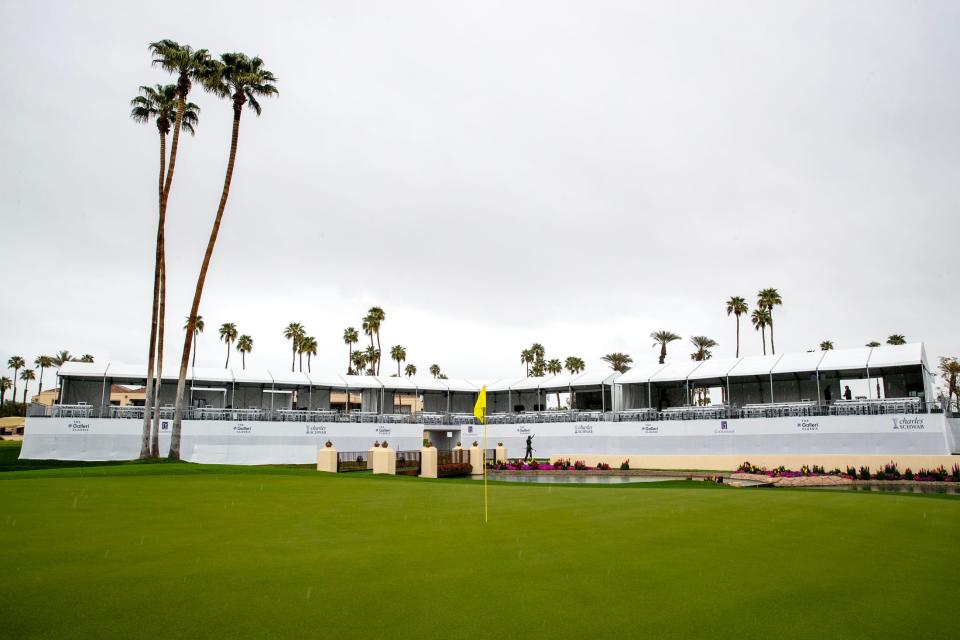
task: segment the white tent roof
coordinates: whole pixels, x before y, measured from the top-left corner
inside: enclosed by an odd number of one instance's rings
[[[570,386],[576,388],[593,387],[602,385],[610,385],[618,383],[623,374],[613,371],[602,369],[582,373],[577,376]]]
[[[196,368],[190,367],[187,373],[187,379],[196,382],[232,383],[234,379],[233,372],[229,369],[198,367]],[[144,372],[141,370],[139,375],[143,376]],[[111,375],[115,372],[111,368]]]
[[[237,383],[269,385],[273,383],[273,378],[269,371],[265,369],[242,369],[240,370],[233,370],[234,381]]]
[[[546,380],[540,386],[541,389],[557,389],[561,390],[566,389],[571,386],[574,381],[582,376],[584,374],[572,374],[568,372],[563,372]]]
[[[531,390],[535,390],[544,387],[546,383],[547,383],[555,378],[555,376],[551,376],[535,377],[531,376],[520,380],[511,385],[510,389],[514,391]]]
[[[773,368],[782,357],[782,355],[761,355],[759,356],[749,356],[741,358],[740,362],[729,371],[727,375],[731,377],[756,376],[767,376]]]
[[[510,378],[508,379],[501,379],[487,385],[487,391],[490,392],[506,391],[512,388],[513,385],[519,382],[526,380],[526,378],[517,379],[515,378]]]
[[[380,382],[375,376],[361,375],[344,375],[342,377],[346,385],[351,389],[378,389],[382,388]]]
[[[647,383],[653,375],[665,368],[667,365],[658,364],[642,364],[633,367],[617,379],[617,384]]]
[[[703,363],[699,361],[688,360],[684,361],[683,360],[670,363],[665,367],[650,377],[650,382],[666,382],[685,381]]]
[[[58,375],[67,377],[88,378],[103,378],[106,374],[108,364],[102,363],[92,363],[72,362],[64,362],[58,371]],[[145,372],[146,366],[141,369]]]
[[[826,352],[814,351],[815,352],[797,353],[788,353],[783,355],[770,371],[774,374],[783,373],[812,372],[816,370],[818,365]]]
[[[337,389],[342,389],[345,387],[345,383],[342,377],[338,374],[330,372],[310,372],[307,375],[313,386],[318,387],[327,387]]]
[[[446,392],[449,388],[446,380],[436,379],[431,376],[418,376],[420,375],[407,378],[411,383],[415,389],[422,391],[435,392]]]
[[[446,379],[438,381],[446,384],[447,388],[452,392],[456,392],[475,393],[479,391],[480,387],[471,381],[463,379]]]
[[[376,378],[384,388],[389,390],[410,391],[415,391],[417,388],[416,384],[410,379],[406,377],[378,376]]]
[[[271,370],[274,382],[275,385],[296,386],[311,386],[311,381],[306,373],[297,371],[293,372],[285,371],[279,372]]]
[[[869,347],[858,347],[860,348],[831,350],[823,352],[823,357],[819,364],[818,370],[823,371],[845,370],[856,369],[866,369],[872,349]]]
[[[694,371],[690,374],[689,378],[693,380],[701,380],[715,378],[723,378],[727,376],[730,370],[740,362],[740,358],[724,358],[712,359],[712,358],[705,361]]]
[[[145,378],[147,369],[146,365],[138,365],[122,363],[109,363],[106,368],[106,376],[114,378],[123,378],[140,379]],[[60,375],[66,375],[62,373]]]
[[[922,364],[926,367],[926,359],[923,344],[919,342],[895,346],[889,345],[873,348],[869,358],[868,364],[870,368],[909,366]]]

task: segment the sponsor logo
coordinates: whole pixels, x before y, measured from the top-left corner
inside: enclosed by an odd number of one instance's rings
[[[475,433],[475,429],[474,425],[468,425],[467,428],[467,434],[473,434]]]
[[[305,435],[327,435],[327,429],[326,425],[320,424],[309,424],[305,426]]]
[[[170,430],[170,422],[167,420],[162,420],[160,423],[160,430],[161,432],[165,432]]]
[[[379,435],[391,435],[391,428],[388,426],[381,425],[376,428],[376,433]]]
[[[531,432],[529,427],[525,426],[518,426],[517,429],[517,433],[523,435],[530,434]]]
[[[574,435],[583,434],[593,434],[593,424],[574,424]]]
[[[74,420],[67,424],[67,429],[73,432],[90,432],[90,424]]]
[[[724,421],[721,421],[721,427],[720,425],[721,430],[727,430],[728,426],[728,424],[726,420],[722,420]]]
[[[808,420],[804,419],[797,423],[797,428],[801,431],[819,431],[819,424],[816,422],[812,422]]]
[[[894,430],[924,430],[925,428],[924,422],[922,417],[900,417],[898,418],[891,418]]]
[[[720,421],[720,425],[719,429],[714,429],[714,434],[728,434],[735,433],[735,429],[730,429],[727,420]]]
[[[242,423],[238,423],[233,426],[232,429],[233,432],[239,434],[248,434],[252,432],[252,426],[245,425]]]
[[[659,426],[652,424],[644,424],[641,428],[641,432],[645,434],[659,434]]]

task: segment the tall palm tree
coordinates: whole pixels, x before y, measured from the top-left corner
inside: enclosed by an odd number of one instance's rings
[[[532,349],[524,349],[521,353],[521,363],[526,366],[526,376],[529,377],[530,375],[530,365],[534,363],[535,359],[535,355]]]
[[[317,355],[318,345],[316,338],[311,336],[306,336],[301,339],[300,350],[301,354],[307,354],[307,361],[308,373],[311,372],[311,358]],[[301,372],[302,370],[302,363],[301,365]]]
[[[881,343],[877,341],[871,341],[867,343],[864,346],[873,348],[882,346],[881,345]]]
[[[690,338],[690,340],[696,350],[691,355],[691,359],[697,361],[703,361],[711,358],[713,353],[709,350],[719,345],[718,343],[711,339],[705,336],[694,336]]]
[[[344,330],[343,337],[343,341],[348,347],[348,368],[347,373],[349,376],[352,372],[353,352],[353,345],[359,341],[359,335],[357,331],[354,327],[349,327]]]
[[[958,377],[960,377],[960,362],[956,358],[940,357],[939,370],[947,385],[948,394],[946,411],[950,411],[952,397],[956,394],[960,400],[960,389],[958,389]]]
[[[771,340],[770,342],[771,348],[771,353],[775,355],[774,331],[773,320],[773,306],[782,305],[782,299],[776,288],[766,288],[758,292],[758,299],[757,303],[758,307],[765,309],[768,313],[767,325],[769,328]]]
[[[390,352],[391,358],[397,362],[397,376],[399,377],[401,374],[401,363],[406,360],[407,355],[405,348],[400,345],[396,345],[392,347]]]
[[[61,350],[54,356],[50,358],[52,365],[58,368],[67,362],[75,361],[76,359],[72,357],[68,350]]]
[[[886,341],[888,345],[902,345],[906,344],[906,340],[904,335],[899,334],[893,334],[888,337]]]
[[[243,334],[238,337],[236,344],[237,351],[241,353],[242,363],[242,369],[245,370],[245,355],[251,352],[253,347],[253,340],[251,336],[246,334]]]
[[[432,364],[429,368],[430,373],[435,379],[441,377],[441,370],[438,364]]]
[[[411,377],[416,375],[417,371],[417,367],[413,364],[407,364],[404,368],[404,372],[407,377]]]
[[[563,369],[563,365],[559,359],[550,359],[546,364],[546,371],[552,375],[556,375],[560,373]]]
[[[193,353],[191,366],[195,368],[196,364],[197,341],[199,334],[203,333],[205,325],[202,315],[197,315],[193,325],[193,334],[192,347]],[[184,330],[189,332],[190,328],[190,317],[188,316],[185,321]]]
[[[380,329],[385,319],[385,313],[382,308],[375,306],[369,309],[365,319],[371,335],[371,344],[373,344],[372,339],[374,334],[376,337],[376,347],[378,355],[375,365],[375,371],[378,376],[380,372],[380,364],[379,353],[381,352],[380,335]]]
[[[602,360],[608,363],[613,371],[624,373],[630,369],[629,365],[633,363],[632,358],[627,354],[616,352],[603,355]]]
[[[770,315],[768,310],[764,308],[758,308],[753,311],[751,315],[751,321],[755,329],[761,332],[763,348],[763,354],[766,355],[766,342],[765,338],[766,334],[765,329],[769,323]]]
[[[363,351],[359,350],[353,352],[352,355],[353,370],[356,375],[362,375],[364,369],[367,365],[367,354]]]
[[[826,351],[834,349],[834,343],[829,340],[825,340],[820,343],[819,347],[821,351]]]
[[[80,357],[80,362],[85,363],[94,363],[94,356],[90,354],[85,354]]]
[[[28,390],[29,382],[35,379],[35,375],[33,369],[24,369],[20,374],[20,379],[24,381],[23,398],[22,403],[26,406],[26,401]]]
[[[365,358],[368,368],[366,373],[369,375],[376,375],[376,367],[381,355],[379,350],[371,345],[366,348],[365,353]]]
[[[45,368],[53,367],[52,358],[49,356],[42,355],[35,358],[34,364],[40,371],[38,393],[42,393],[42,385],[44,372]]]
[[[5,376],[0,378],[0,408],[5,402],[5,396],[7,391],[11,388],[13,384],[10,378]]]
[[[198,119],[199,108],[187,101],[193,82],[200,82],[206,89],[214,78],[217,68],[206,49],[196,49],[169,39],[165,39],[149,44],[153,64],[176,76],[176,104],[169,160],[164,173],[163,156],[165,150],[161,150],[159,209],[151,324],[150,348],[145,399],[144,424],[141,446],[141,457],[146,457],[149,437],[150,454],[159,457],[159,438],[160,412],[155,412],[151,435],[150,417],[152,404],[159,404],[164,347],[166,299],[165,230],[166,212],[177,160],[181,129],[185,129],[193,136]],[[189,328],[185,331],[185,343],[194,342],[199,332]],[[190,347],[184,349],[181,380],[185,380],[186,370]],[[176,413],[174,426],[179,456],[179,443],[180,413]],[[183,383],[178,383],[178,407],[182,413]],[[152,360],[156,366],[156,382],[151,399],[151,380],[154,375]],[[166,127],[169,131],[169,113],[165,113]],[[161,143],[165,144],[165,134],[161,128]],[[193,309],[189,317],[197,317],[197,309]],[[158,130],[164,124],[158,121]]]
[[[230,148],[226,172],[221,197],[208,242],[195,289],[190,318],[194,319],[198,312],[207,273],[218,235],[229,194],[236,158],[240,121],[244,105],[248,105],[258,116],[262,113],[258,97],[269,97],[278,93],[274,84],[276,77],[263,67],[263,61],[258,57],[251,58],[241,53],[228,53],[221,56],[221,61],[212,67],[204,77],[206,87],[219,96],[231,99],[233,111],[233,122]],[[190,348],[191,332],[187,331],[178,382],[177,401],[169,455],[170,459],[179,459],[186,372]]]
[[[739,327],[740,317],[748,312],[748,305],[743,297],[737,296],[732,296],[726,303],[727,316],[734,314],[736,321],[736,352],[735,356],[739,358],[740,336]]]
[[[223,323],[219,329],[219,334],[220,338],[226,345],[226,354],[225,369],[229,367],[229,360],[232,343],[236,340],[239,334],[235,323]]]
[[[8,359],[7,366],[14,370],[13,381],[13,401],[16,402],[16,388],[18,376],[18,370],[26,366],[26,362],[22,356],[12,356]]]
[[[664,364],[667,353],[667,346],[670,342],[675,341],[680,339],[680,336],[672,332],[665,330],[661,330],[650,333],[650,338],[654,340],[654,347],[659,343],[660,347],[659,364]]]
[[[299,350],[300,340],[306,335],[304,326],[300,323],[294,322],[290,322],[284,330],[283,335],[285,338],[291,341],[292,349],[292,356],[291,371],[295,371],[297,354]]]
[[[569,373],[574,374],[582,372],[585,368],[585,363],[583,359],[575,356],[566,357],[565,366]]]

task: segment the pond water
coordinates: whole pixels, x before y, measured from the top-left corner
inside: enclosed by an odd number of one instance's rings
[[[816,487],[811,487],[816,489],[829,490],[852,491],[884,493],[903,493],[926,494],[936,493],[960,496],[960,484],[956,483],[932,483],[927,483],[911,485],[899,485],[895,484],[887,485],[847,485]]]
[[[528,483],[565,484],[618,484],[652,482],[661,482],[675,480],[684,480],[684,477],[644,476],[636,476],[575,475],[501,475],[494,473],[489,473],[487,477],[491,480],[510,482]],[[482,479],[482,476],[473,476],[477,479]]]

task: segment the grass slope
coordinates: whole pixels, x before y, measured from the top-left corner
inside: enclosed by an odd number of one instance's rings
[[[4,637],[242,637],[491,638],[585,636],[596,638],[747,638],[767,636],[840,638],[951,637],[956,633],[955,594],[960,500],[899,495],[779,490],[736,490],[701,483],[584,487],[495,484],[490,487],[491,522],[483,525],[480,485],[473,481],[429,481],[358,474],[333,476],[298,468],[241,468],[162,463],[42,468],[41,462],[32,470],[0,473],[0,517],[6,542],[0,593]],[[1,469],[15,450],[0,446]]]

